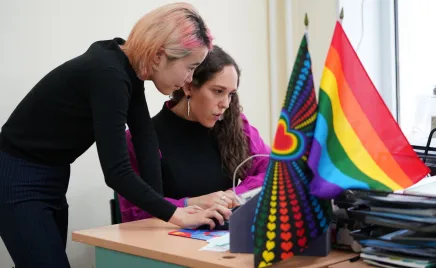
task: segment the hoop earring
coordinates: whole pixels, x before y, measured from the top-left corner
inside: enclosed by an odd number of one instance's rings
[[[189,118],[190,114],[190,102],[191,96],[188,95],[186,98],[187,98],[187,115]]]

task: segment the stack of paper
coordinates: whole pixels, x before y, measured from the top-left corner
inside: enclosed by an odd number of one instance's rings
[[[421,268],[436,267],[436,196],[435,192],[436,188],[435,178],[429,177],[416,185],[405,190],[403,194],[391,193],[355,191],[354,196],[357,201],[354,206],[347,209],[351,218],[366,224],[366,226],[349,234],[362,246],[361,256],[365,262],[378,267],[402,267]]]
[[[409,194],[421,195],[426,196],[436,196],[436,176],[431,176],[433,177],[427,177],[423,179],[417,183],[408,188],[404,190],[404,193]]]
[[[209,240],[208,239],[208,244],[200,249],[202,251],[207,251],[224,252],[228,251],[230,247],[229,237],[229,233],[226,234],[222,236],[213,238]]]
[[[423,257],[409,256],[405,254],[394,254],[387,251],[379,250],[369,247],[363,249],[361,256],[364,260],[364,262],[377,266],[382,265],[385,267],[401,267],[422,268],[426,268],[435,267],[435,259],[427,258]]]

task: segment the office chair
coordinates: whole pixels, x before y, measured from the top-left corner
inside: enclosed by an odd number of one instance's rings
[[[120,209],[119,207],[119,203],[118,196],[116,192],[114,192],[114,198],[109,200],[110,206],[111,220],[111,224],[118,224],[122,222]]]

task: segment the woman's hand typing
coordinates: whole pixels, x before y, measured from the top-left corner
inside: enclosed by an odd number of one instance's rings
[[[190,206],[182,208],[177,208],[175,212],[169,221],[169,222],[179,226],[183,228],[195,228],[205,224],[210,225],[211,229],[215,228],[215,224],[212,218],[216,218],[218,222],[222,225],[226,219],[227,221],[231,215],[231,211],[226,207],[217,204],[207,209],[203,209],[198,206]]]
[[[210,208],[218,204],[224,207],[229,208],[233,208],[233,207],[238,205],[238,201],[237,200],[234,192],[230,190],[229,190],[225,192],[221,191],[218,191],[210,194],[204,195],[198,197],[188,198],[188,203],[187,201],[188,206],[194,205],[206,209]]]

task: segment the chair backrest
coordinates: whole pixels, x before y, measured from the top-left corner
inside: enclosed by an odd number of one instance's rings
[[[118,223],[122,223],[121,211],[119,205],[119,200],[118,195],[115,191],[114,193],[115,207],[115,213],[117,225]]]
[[[117,224],[116,219],[116,210],[115,201],[116,203],[115,199],[110,199],[109,202],[110,206],[111,222],[112,226],[113,224]]]
[[[121,212],[119,206],[119,202],[118,195],[115,191],[114,194],[114,198],[109,200],[110,206],[111,220],[111,224],[117,224],[122,223]]]

